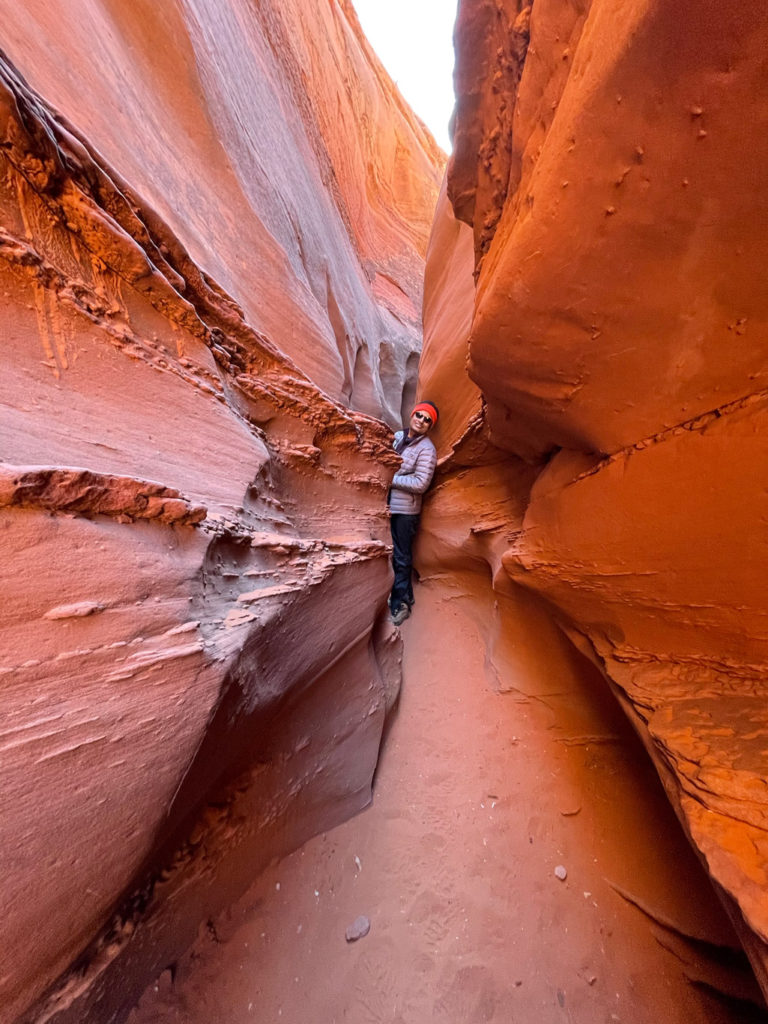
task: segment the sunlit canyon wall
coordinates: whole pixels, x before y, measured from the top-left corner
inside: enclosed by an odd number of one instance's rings
[[[0,383],[0,522],[6,586],[2,627],[2,1020],[107,1022],[268,859],[364,806],[398,672],[398,642],[380,618],[387,589],[385,489],[392,466],[387,433],[415,392],[423,263],[443,159],[368,50],[348,2],[214,0],[1,0],[0,313],[6,356]],[[551,610],[571,639],[604,673],[647,746],[674,806],[731,914],[766,989],[766,612],[766,315],[765,90],[768,31],[758,5],[616,0],[462,0],[459,7],[455,151],[432,232],[426,276],[421,389],[441,405],[441,470],[422,530],[421,566],[481,575],[498,597],[487,635],[501,647],[508,615],[545,634]]]
[[[602,669],[650,752],[677,813],[737,926],[764,991],[768,986],[768,749],[766,569],[768,562],[768,394],[766,141],[768,24],[760,8],[739,3],[590,0],[461,1],[457,29],[457,107],[454,151],[431,242],[426,277],[423,389],[445,408],[441,438],[443,469],[426,521],[422,557],[427,564],[482,568],[505,605],[524,608],[523,589],[541,596],[575,644]]]
[[[0,312],[5,355],[0,384],[0,529],[3,571],[1,749],[3,769],[0,1019],[102,1021],[193,939],[197,926],[243,888],[266,860],[366,805],[386,711],[396,696],[399,674],[398,638],[380,621],[388,584],[384,499],[392,461],[387,430],[413,396],[420,344],[423,259],[445,158],[408,109],[365,42],[350,4],[220,0],[3,0],[0,4]]]

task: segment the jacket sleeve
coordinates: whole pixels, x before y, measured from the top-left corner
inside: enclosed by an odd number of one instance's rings
[[[392,486],[404,491],[415,493],[424,493],[430,485],[436,467],[437,455],[435,447],[431,443],[422,445],[417,457],[414,471],[408,474],[396,473],[392,481]]]

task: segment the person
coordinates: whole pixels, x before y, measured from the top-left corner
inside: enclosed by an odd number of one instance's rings
[[[394,582],[389,600],[390,615],[394,624],[399,626],[409,615],[414,601],[412,585],[412,547],[419,525],[423,494],[430,485],[436,467],[437,455],[435,447],[428,435],[437,423],[439,413],[436,405],[429,401],[423,401],[414,406],[407,429],[395,433],[393,447],[402,457],[402,465],[393,478],[388,499],[393,550]]]

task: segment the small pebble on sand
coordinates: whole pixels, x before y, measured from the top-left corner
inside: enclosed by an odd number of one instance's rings
[[[346,941],[349,943],[356,941],[369,933],[371,925],[370,920],[364,915],[359,915],[356,919],[346,930]]]
[[[563,865],[559,865],[554,868],[554,873],[557,878],[562,881],[567,878],[567,870]]]

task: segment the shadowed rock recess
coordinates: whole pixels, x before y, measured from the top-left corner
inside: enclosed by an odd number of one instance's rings
[[[606,806],[640,758],[578,721],[607,723],[605,680],[641,739],[684,830],[728,913],[764,994],[768,991],[768,487],[768,294],[763,279],[768,260],[768,24],[759,5],[727,0],[459,0],[453,158],[449,164],[373,55],[348,0],[0,0],[0,320],[5,356],[0,382],[0,533],[3,557],[0,869],[0,1020],[5,1024],[119,1024],[154,979],[165,977],[243,894],[270,864],[368,805],[387,718],[398,698],[403,641],[384,613],[390,580],[385,494],[395,464],[390,433],[418,392],[440,405],[439,468],[419,536],[419,610],[404,631],[413,670],[432,688],[417,699],[436,719],[445,702],[429,668],[443,657],[457,772],[449,787],[432,749],[432,773],[414,792],[447,786],[424,817],[434,844],[438,805],[456,798],[453,829],[473,796],[471,721],[500,738],[509,725],[509,773],[523,789],[534,760],[512,748],[552,728],[545,715],[571,703],[565,763],[585,787],[578,801],[543,760],[529,800],[576,824],[573,862],[600,880],[588,822],[600,820],[600,844],[630,828],[630,811]],[[692,984],[739,999],[746,1022],[765,1012],[703,878],[684,912],[668,913],[605,877],[602,881],[654,922],[656,940]],[[517,976],[500,953],[493,999],[480,983],[482,964],[459,965],[431,997],[435,1015],[454,1024],[509,1019]],[[557,987],[546,1013],[532,994],[525,1022],[625,1020],[584,962],[576,998]],[[480,663],[498,696],[515,692],[541,712],[462,711],[469,664]],[[533,838],[555,832],[532,812],[508,823],[516,863],[541,858]],[[581,901],[561,934],[547,903],[546,950],[580,959]],[[507,873],[506,848],[490,850],[500,893],[515,885],[544,904],[549,890]],[[592,914],[590,952],[625,970],[600,918]],[[680,862],[673,839],[647,825],[655,863]],[[393,973],[380,975],[381,1009],[358,1018],[392,1023]],[[504,804],[504,752],[488,800]],[[388,790],[387,828],[399,819],[399,790]],[[513,961],[541,971],[539,947]],[[323,1019],[299,996],[301,1023]],[[454,923],[435,922],[440,942],[452,941]],[[557,859],[556,892],[571,878]],[[294,970],[273,952],[274,972]]]

